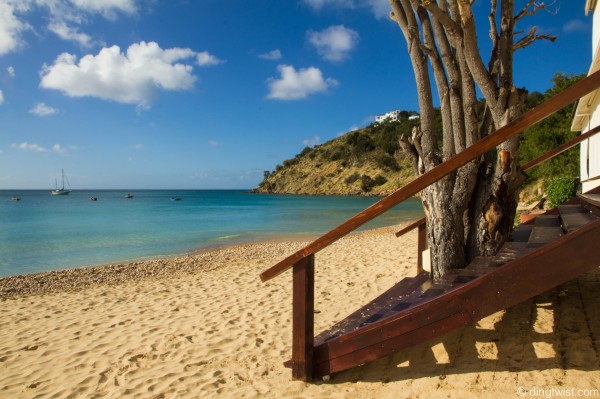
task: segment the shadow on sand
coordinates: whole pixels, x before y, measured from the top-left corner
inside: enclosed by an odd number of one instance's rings
[[[473,373],[473,379],[494,379],[498,384],[498,379],[506,379],[507,383],[516,383],[513,373],[534,372],[553,369],[558,370],[547,383],[561,385],[560,377],[568,370],[592,371],[600,369],[600,269],[596,269],[554,289],[518,305],[485,318],[475,325],[455,331],[445,336],[351,370],[334,375],[328,384],[355,382],[385,382],[415,380],[425,377],[438,377],[442,386],[446,376]]]

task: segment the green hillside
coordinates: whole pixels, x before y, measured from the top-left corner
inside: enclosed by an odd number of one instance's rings
[[[400,187],[413,179],[413,170],[399,150],[398,139],[401,134],[409,134],[413,126],[419,124],[418,120],[409,121],[408,116],[414,112],[405,111],[405,117],[398,121],[371,125],[365,128],[349,132],[324,144],[306,148],[292,159],[286,160],[273,171],[265,171],[265,178],[254,191],[262,193],[310,194],[345,195],[384,195]]]

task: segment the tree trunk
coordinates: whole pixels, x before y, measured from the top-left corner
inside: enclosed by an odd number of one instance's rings
[[[492,52],[486,68],[479,50],[471,1],[457,0],[389,0],[392,8],[391,18],[396,21],[404,36],[415,76],[421,117],[421,128],[413,132],[412,137],[401,137],[400,146],[412,161],[416,176],[423,174],[471,145],[482,137],[505,125],[520,115],[524,96],[514,87],[512,68],[514,51],[536,41],[530,30],[527,43],[522,40],[515,45],[514,38],[516,22],[524,16],[531,15],[546,6],[532,1],[518,14],[514,15],[514,0],[499,0],[490,0],[491,8],[489,17]],[[452,173],[424,190],[421,195],[428,225],[428,235],[434,279],[443,276],[448,270],[463,267],[475,257],[494,255],[511,234],[517,203],[518,191],[524,180],[516,161],[518,157],[518,137],[498,145],[496,152],[487,154]],[[443,131],[441,144],[434,123],[435,118],[430,71],[439,97]],[[476,85],[484,96],[486,107],[484,115],[477,115]]]

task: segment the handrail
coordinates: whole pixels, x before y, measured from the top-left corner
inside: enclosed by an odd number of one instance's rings
[[[356,215],[306,246],[265,271],[260,275],[261,281],[265,282],[289,269],[297,262],[317,252],[403,201],[413,196],[425,188],[483,154],[532,125],[542,120],[576,100],[600,87],[600,71],[597,71],[566,89],[523,115],[492,133],[441,164],[436,166],[427,172]]]
[[[600,125],[582,134],[550,150],[541,156],[522,165],[521,164],[521,169],[525,171],[534,167],[556,156],[578,144],[583,141],[593,136],[600,131]]]
[[[427,246],[427,234],[426,230],[427,226],[427,221],[425,217],[411,223],[403,228],[395,234],[396,237],[400,237],[417,228],[417,263],[416,274],[418,275],[424,271],[423,264],[423,258],[422,254],[425,250]],[[430,268],[427,269],[430,271]]]
[[[397,232],[395,234],[396,237],[400,237],[405,234],[426,223],[426,218],[422,218],[422,219],[417,220],[408,225]]]

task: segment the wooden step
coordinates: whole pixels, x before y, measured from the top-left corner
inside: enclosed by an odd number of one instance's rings
[[[495,257],[478,257],[464,269],[451,270],[441,279],[437,281],[431,281],[425,273],[413,278],[406,278],[371,302],[327,330],[315,337],[315,346],[321,344],[359,329],[386,318],[394,316],[403,311],[408,311],[412,308],[437,297],[459,286],[472,281],[493,269],[491,265]]]
[[[399,309],[403,307],[406,302],[406,298],[420,288],[421,289],[429,284],[429,277],[427,273],[420,273],[419,275],[402,279],[401,281],[372,301],[322,333],[315,337],[315,345],[322,343],[380,319],[382,317],[382,313],[387,312],[391,309]]]
[[[595,193],[597,194],[592,193],[592,194],[587,193],[585,194],[579,194],[578,197],[587,203],[588,203],[597,207],[600,207],[600,194]]]
[[[580,194],[576,195],[583,203],[585,207],[597,216],[600,216],[600,193],[590,193]]]
[[[507,242],[503,245],[494,258],[492,266],[498,267],[503,265],[517,258],[523,254],[527,249],[528,241],[521,242],[519,241],[510,241],[512,242]],[[529,226],[529,232],[528,239],[531,234],[533,226]]]
[[[598,219],[598,217],[591,213],[591,212],[579,205],[562,205],[558,207],[560,216],[561,217],[563,229],[568,233],[572,232],[580,228],[585,225],[594,221]]]
[[[563,234],[559,215],[550,215],[547,214],[538,216],[535,220],[534,227],[531,233],[531,235],[528,241],[527,248],[532,249],[537,249],[556,239],[560,238]]]
[[[528,242],[529,239],[533,228],[533,225],[527,224],[521,224],[514,229],[511,235],[511,237],[510,241],[513,242]]]

